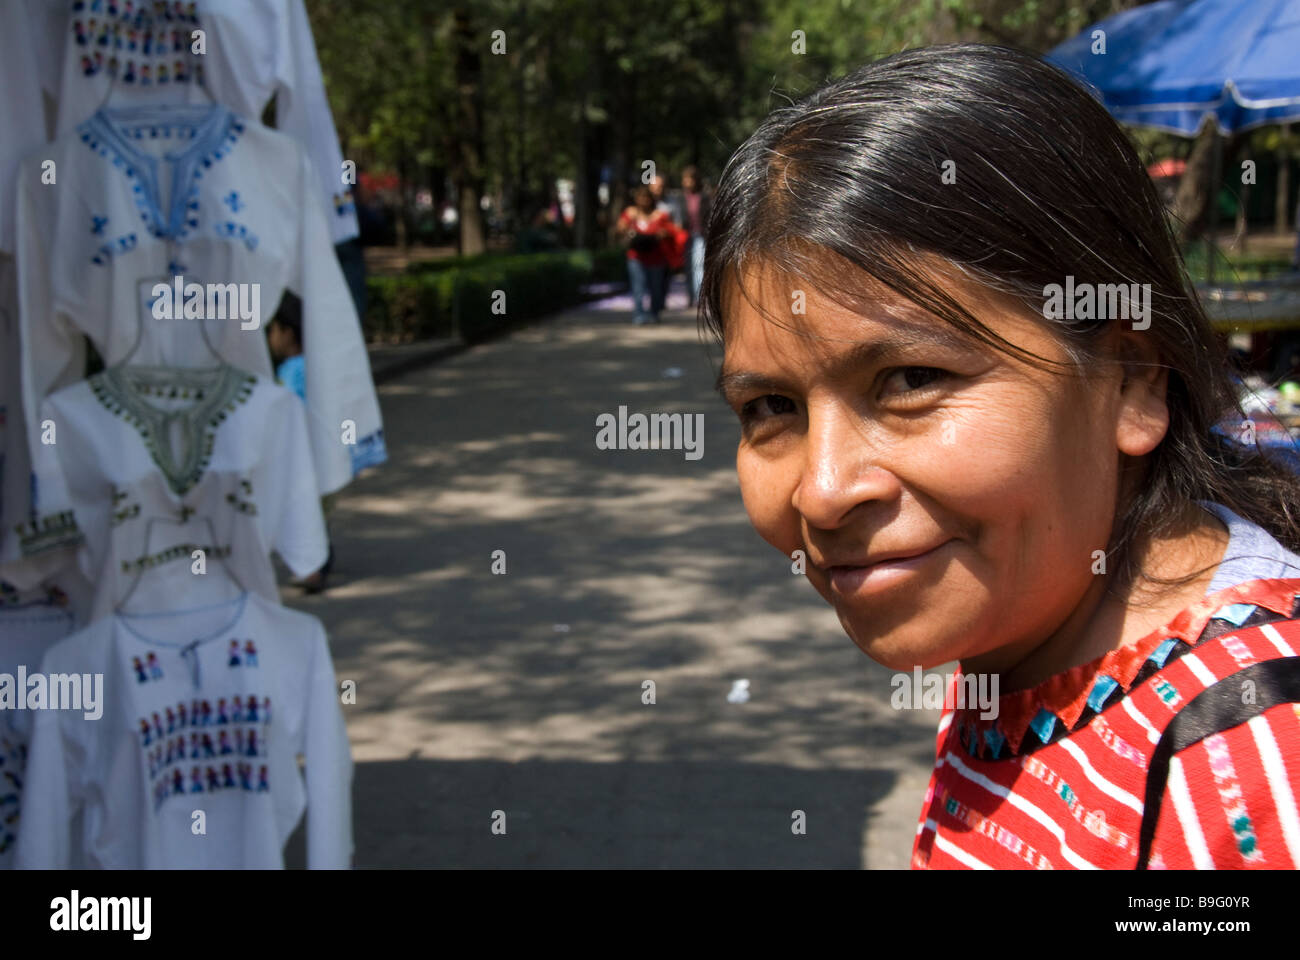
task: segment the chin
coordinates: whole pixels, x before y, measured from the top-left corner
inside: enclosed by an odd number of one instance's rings
[[[837,609],[841,625],[854,644],[874,661],[891,670],[907,672],[918,666],[926,670],[957,660],[969,654],[968,633],[959,625],[954,630],[954,621],[935,610],[928,610],[898,623],[882,623],[880,618],[861,611],[846,611]]]

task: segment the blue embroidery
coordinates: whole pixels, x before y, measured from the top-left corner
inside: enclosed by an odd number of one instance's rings
[[[993,728],[985,729],[983,734],[986,746],[991,750],[991,759],[997,759],[1006,740],[1002,733]]]
[[[100,246],[92,258],[92,262],[98,265],[105,265],[109,259],[118,254],[129,252],[136,248],[138,239],[136,233],[131,233],[119,237],[113,242]]]
[[[1104,674],[1099,674],[1094,682],[1094,686],[1088,697],[1087,704],[1094,712],[1099,712],[1110,693],[1119,686],[1118,680]]]
[[[102,235],[104,226],[108,223],[108,218],[95,215],[92,215],[92,234],[97,235]]]
[[[1047,744],[1054,730],[1057,720],[1054,714],[1044,708],[1040,708],[1039,712],[1030,723],[1030,727],[1038,737],[1042,743]]]
[[[1222,607],[1212,615],[1212,619],[1219,619],[1229,622],[1234,626],[1239,627],[1252,615],[1256,608],[1254,604],[1244,603],[1237,603]]]
[[[112,161],[132,182],[133,196],[142,219],[153,237],[183,240],[198,227],[199,196],[198,183],[203,171],[227,154],[245,130],[245,125],[226,108],[216,105],[205,112],[190,134],[195,143],[188,149],[173,158],[173,183],[178,185],[169,211],[164,215],[159,202],[158,158],[137,151],[129,141],[143,138],[147,129],[152,134],[161,128],[170,135],[170,129],[189,130],[191,125],[178,122],[175,117],[159,118],[157,111],[141,108],[126,112],[139,121],[132,129],[118,129],[101,109],[79,127],[82,141],[106,159],[112,150]],[[181,188],[188,182],[189,190]]]
[[[224,199],[224,203],[230,208],[233,213],[237,213],[246,205],[241,201],[237,191],[231,191]]]
[[[351,452],[352,470],[354,476],[362,470],[371,466],[376,466],[387,462],[388,458],[382,428],[358,441],[352,448]]]
[[[1179,641],[1177,638],[1167,638],[1149,655],[1148,660],[1155,663],[1158,666],[1163,666],[1170,653]]]
[[[258,244],[258,237],[244,226],[231,221],[217,222],[213,227],[219,235],[226,238],[237,239],[243,242],[250,251],[255,250]]]

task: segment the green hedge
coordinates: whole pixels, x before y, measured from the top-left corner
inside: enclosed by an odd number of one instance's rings
[[[527,321],[581,303],[583,284],[626,280],[623,250],[550,252],[524,255],[484,255],[414,264],[401,275],[367,278],[367,310],[362,322],[367,341],[397,342],[458,336],[469,343],[481,342]],[[492,311],[497,290],[504,292],[504,313]]]

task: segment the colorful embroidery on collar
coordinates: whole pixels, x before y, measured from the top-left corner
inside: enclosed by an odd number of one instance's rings
[[[1212,628],[1211,621],[1222,621],[1225,629],[1240,627],[1249,620],[1283,619],[1296,616],[1300,597],[1300,578],[1251,581],[1224,589],[1201,600],[1179,613],[1172,621],[1129,646],[1114,650],[1095,660],[1059,673],[1033,688],[1000,696],[997,719],[981,719],[978,706],[954,710],[952,722],[969,754],[994,759],[1031,750],[1067,735],[1097,714],[1117,704],[1136,685],[1194,647]],[[1030,731],[1034,735],[1021,751]]]

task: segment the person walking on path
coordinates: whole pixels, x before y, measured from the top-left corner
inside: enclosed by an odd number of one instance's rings
[[[667,247],[673,227],[670,216],[666,210],[657,209],[650,187],[642,185],[635,192],[633,205],[626,208],[620,217],[618,227],[620,239],[628,244],[627,259],[629,279],[635,306],[634,323],[639,325],[658,321],[666,299],[666,281],[668,260]],[[645,305],[648,296],[648,311]]]
[[[686,232],[685,255],[686,274],[689,304],[694,307],[698,302],[703,276],[704,234],[711,206],[711,196],[703,190],[697,168],[693,165],[685,168],[682,174],[683,198],[683,226]]]

